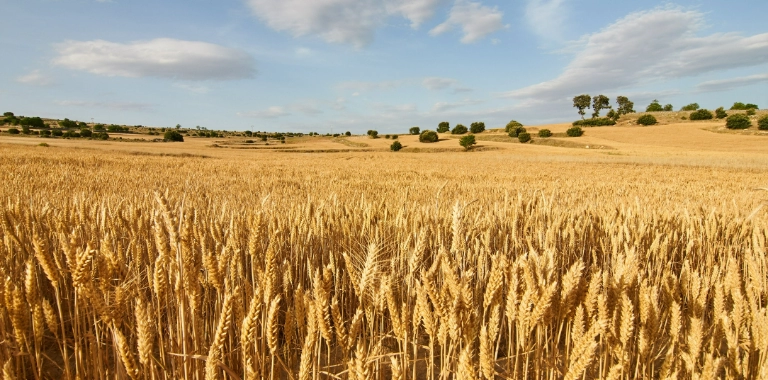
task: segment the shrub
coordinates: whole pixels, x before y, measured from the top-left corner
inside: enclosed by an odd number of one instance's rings
[[[465,134],[469,131],[467,129],[464,125],[460,124],[458,124],[452,129],[451,134],[457,135],[458,134]]]
[[[474,134],[481,133],[485,130],[485,126],[484,122],[473,122],[470,127],[470,132]]]
[[[390,139],[391,137],[391,135],[387,134],[385,135],[385,139]]]
[[[348,137],[352,135],[350,131],[346,131],[345,133],[345,137],[346,136]]]
[[[610,118],[591,118],[593,119],[579,120],[572,122],[573,126],[587,126],[591,127],[602,126],[611,126],[617,124],[614,120]]]
[[[552,132],[548,129],[542,129],[538,131],[538,136],[544,138],[550,137],[552,136]]]
[[[390,145],[390,149],[395,152],[396,152],[402,149],[402,145],[399,141],[395,141]]]
[[[523,127],[523,124],[520,123],[514,120],[512,120],[506,125],[505,130],[506,131],[504,132],[509,133],[518,128]]]
[[[727,117],[728,116],[726,111],[725,111],[723,107],[720,107],[715,110],[715,117],[719,119],[722,119]]]
[[[103,124],[97,124],[94,126],[94,130],[101,131],[105,130],[106,128],[107,127]]]
[[[750,127],[751,123],[750,119],[747,115],[741,114],[736,114],[729,116],[726,120],[726,127],[730,129],[746,129]]]
[[[666,112],[673,111],[673,105],[671,104],[667,104],[663,107],[663,111],[668,111]]]
[[[746,110],[746,115],[750,116],[754,116],[756,114],[756,110],[754,108],[750,108]]]
[[[399,136],[397,135],[391,135],[391,139],[396,140],[397,140]]]
[[[731,108],[729,109],[734,110],[744,110],[755,109],[759,109],[759,107],[755,104],[745,104],[741,102],[735,102]]]
[[[690,114],[689,116],[690,120],[709,120],[713,119],[713,114],[709,111],[706,109],[698,109]]]
[[[447,122],[440,122],[438,126],[437,131],[439,133],[446,133],[450,131],[450,124]]]
[[[458,143],[468,151],[469,150],[476,144],[476,140],[474,135],[470,134],[461,138]]]
[[[420,133],[420,128],[418,127],[413,127],[409,129],[409,133],[412,135],[419,135]]]
[[[44,142],[39,144],[38,145],[38,146],[45,147],[49,147],[49,144],[48,144]]]
[[[96,132],[93,136],[94,139],[105,140],[109,139],[109,136],[107,132],[98,132],[97,134]]]
[[[575,126],[571,128],[569,128],[566,132],[567,136],[572,137],[579,137],[583,135],[583,129],[582,131],[581,127]]]
[[[251,144],[254,143],[254,140],[245,140],[246,145],[247,144]]]
[[[681,111],[695,111],[699,109],[701,107],[697,104],[699,103],[691,103],[681,108]]]
[[[768,130],[768,115],[765,115],[758,120],[758,129],[761,130]]]
[[[44,128],[45,124],[43,120],[39,117],[25,117],[20,120],[20,124],[23,126],[26,126],[34,128]]]
[[[525,132],[524,133],[520,133],[518,136],[518,140],[522,143],[526,143],[530,141],[531,141],[531,136],[529,133]]]
[[[59,121],[58,123],[60,127],[69,129],[70,128],[77,128],[77,123],[68,119],[69,118],[65,118],[63,121]]]
[[[30,134],[30,129],[28,125],[22,125],[22,133],[25,134]]]
[[[169,130],[164,133],[164,139],[165,141],[176,142],[183,142],[184,138],[178,131],[174,130]]]
[[[607,118],[612,120],[615,122],[619,120],[621,116],[621,114],[612,109],[606,114],[606,116]]]
[[[512,129],[508,132],[509,137],[516,138],[522,133],[526,133],[526,129],[521,125],[517,127]]]
[[[375,139],[379,138],[378,137],[378,131],[374,130],[370,130],[369,133],[370,138]]]
[[[60,129],[53,129],[52,131],[52,135],[54,136],[61,137],[63,135],[63,131]]]
[[[87,138],[92,137],[92,131],[89,129],[83,129],[80,131],[80,135],[83,137]]]
[[[438,134],[434,131],[428,130],[424,130],[419,136],[419,141],[423,143],[433,143],[438,141]]]
[[[81,137],[79,133],[75,131],[67,130],[69,131],[64,132],[62,136],[62,137],[69,138],[77,138]]]
[[[44,137],[50,137],[51,133],[51,131],[49,130],[41,130],[40,133],[41,136]]]
[[[10,134],[14,134],[12,135],[18,134],[20,133],[18,129],[16,128],[11,128],[6,131]]]
[[[658,100],[653,100],[646,108],[646,112],[656,112],[663,111],[664,109],[661,105]]]
[[[657,124],[657,120],[653,115],[647,114],[642,116],[637,120],[638,124],[640,124],[646,126],[653,125]]]

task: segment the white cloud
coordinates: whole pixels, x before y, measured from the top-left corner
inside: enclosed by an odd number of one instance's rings
[[[505,27],[502,22],[503,12],[499,11],[496,7],[492,7],[485,6],[478,2],[472,2],[465,0],[456,0],[456,1],[450,12],[448,19],[431,30],[430,34],[434,36],[444,33],[451,30],[455,27],[461,27],[463,34],[461,41],[463,43],[472,43],[477,41],[488,35]]]
[[[503,96],[524,99],[526,104],[533,105],[555,100],[562,101],[580,93],[607,92],[653,82],[658,82],[720,70],[758,65],[768,61],[768,33],[745,37],[735,33],[717,34],[701,37],[695,36],[703,24],[703,14],[696,11],[685,11],[678,8],[661,8],[649,11],[633,13],[598,32],[583,38],[583,47],[560,76],[554,79],[503,94]]]
[[[16,78],[16,81],[23,84],[37,86],[48,86],[54,83],[53,79],[47,75],[42,73],[38,70],[34,70],[29,73],[25,75]]]
[[[458,80],[450,78],[432,77],[428,77],[423,79],[422,83],[424,87],[430,90],[440,90],[444,89],[449,88],[458,84]]]
[[[435,11],[438,6],[445,2],[445,0],[390,0],[387,5],[387,12],[394,14],[400,14],[411,21],[411,25],[414,29],[418,28],[421,24],[429,19],[433,16]]]
[[[153,104],[130,102],[108,102],[86,101],[67,100],[69,101],[57,101],[54,103],[60,106],[71,107],[102,108],[126,111],[139,111],[146,110],[153,107]]]
[[[557,40],[561,39],[563,31],[562,30],[568,11],[564,9],[566,0],[528,0],[525,12],[526,20],[532,30],[538,35],[546,39],[553,40]]]
[[[695,89],[699,92],[707,92],[724,91],[746,86],[768,82],[768,73],[741,77],[732,78],[721,80],[713,80],[700,83]]]
[[[252,77],[256,72],[254,59],[244,51],[203,42],[161,38],[148,41],[140,41],[124,44],[101,40],[85,41],[67,41],[57,45],[58,56],[54,60],[54,64],[76,70],[86,71],[97,75],[131,77],[162,77],[183,80],[226,80]]]
[[[265,110],[249,112],[237,113],[237,115],[242,117],[261,118],[272,119],[280,117],[292,115],[282,107],[278,106],[272,106]]]
[[[475,105],[482,104],[483,100],[465,99],[458,102],[439,102],[435,103],[432,109],[433,112],[443,112],[455,109],[462,107]]]

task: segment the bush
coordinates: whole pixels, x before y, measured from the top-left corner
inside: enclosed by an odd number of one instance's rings
[[[183,142],[184,138],[178,131],[174,130],[169,130],[164,133],[164,139],[165,141],[176,142]]]
[[[107,132],[99,132],[94,134],[93,133],[93,138],[96,139],[101,140],[105,140],[109,139],[109,136]]]
[[[396,140],[397,140],[399,136],[397,135],[391,135],[391,139]]]
[[[45,127],[45,123],[43,121],[40,117],[25,117],[20,120],[20,124],[23,126],[26,126],[34,128],[43,128]]]
[[[750,119],[747,115],[741,114],[736,114],[729,116],[726,120],[726,127],[730,129],[746,129],[750,127],[751,123]]]
[[[391,137],[391,135],[387,134],[385,135],[385,139],[390,139]]]
[[[378,131],[374,130],[371,130],[369,134],[370,138],[375,139],[379,138],[378,137]]]
[[[526,143],[530,141],[531,141],[531,136],[529,133],[525,132],[524,133],[520,133],[518,136],[518,140],[522,143]]]
[[[420,128],[418,127],[413,127],[409,129],[409,133],[412,135],[419,135],[420,133]]]
[[[765,115],[758,120],[758,129],[761,130],[768,130],[768,115]]]
[[[440,122],[438,126],[437,131],[439,133],[446,133],[450,131],[450,124],[447,122]]]
[[[461,138],[458,143],[468,151],[476,144],[476,141],[475,136],[470,134]]]
[[[484,122],[473,122],[470,127],[470,132],[474,134],[481,133],[485,130],[485,126]]]
[[[509,137],[513,138],[517,138],[521,133],[526,133],[526,129],[521,125],[511,129],[508,133]]]
[[[544,138],[550,137],[552,136],[552,132],[548,129],[542,129],[538,131],[538,136]]]
[[[390,145],[390,149],[395,152],[396,152],[402,149],[402,145],[399,141],[395,141]]]
[[[350,131],[346,131],[345,133],[345,137],[346,136],[348,137],[352,135]]]
[[[80,136],[80,134],[78,132],[69,130],[65,132],[64,132],[62,136],[62,137],[67,138],[79,138]]]
[[[61,137],[63,135],[63,131],[60,129],[53,129],[52,131],[52,135],[57,137]]]
[[[97,124],[94,126],[94,130],[101,131],[105,130],[106,128],[107,127],[103,124]]]
[[[509,134],[510,132],[524,126],[524,125],[514,120],[512,120],[506,125],[505,130],[505,132]]]
[[[582,131],[581,127],[575,126],[571,128],[569,128],[566,132],[567,136],[572,137],[579,137],[583,135],[583,129]]]
[[[723,107],[720,107],[715,110],[715,117],[718,119],[722,119],[727,117],[728,116],[726,111],[725,111]]]
[[[649,104],[646,108],[646,112],[659,112],[664,110],[664,109],[661,105],[658,100],[653,100],[651,104]]]
[[[428,130],[424,130],[419,136],[419,141],[423,143],[433,143],[438,141],[438,134],[434,131]]]
[[[451,134],[457,135],[458,134],[465,134],[469,131],[467,129],[464,125],[460,124],[458,124],[452,129]]]
[[[681,108],[681,111],[695,111],[699,109],[701,107],[697,104],[699,103],[691,103]]]
[[[38,145],[38,146],[45,147],[49,147],[49,144],[48,144],[44,142],[39,144]]]
[[[663,111],[668,111],[666,112],[673,111],[673,105],[671,104],[667,104],[663,107]]]
[[[7,130],[8,133],[14,135],[18,134],[20,133],[18,129],[16,128],[11,128]]]
[[[40,133],[41,136],[44,137],[50,137],[51,133],[51,131],[49,130],[41,130]]]
[[[22,133],[25,134],[30,134],[30,129],[28,125],[22,125]]]
[[[690,120],[709,120],[713,119],[713,114],[709,111],[706,109],[698,109],[690,114],[689,116]]]
[[[756,114],[756,110],[754,108],[750,108],[746,110],[746,115],[750,116],[754,116]]]
[[[637,120],[638,124],[640,124],[644,126],[648,126],[657,124],[657,120],[653,115],[647,114],[642,116]]]
[[[759,109],[759,107],[755,104],[745,104],[741,102],[735,102],[731,108],[729,109],[734,110],[742,110],[755,109]]]
[[[573,126],[587,126],[591,127],[602,126],[611,126],[617,124],[614,120],[610,118],[591,118],[593,119],[579,120],[572,122]]]
[[[80,131],[80,135],[83,137],[88,138],[92,137],[92,131],[89,129],[83,129]]]

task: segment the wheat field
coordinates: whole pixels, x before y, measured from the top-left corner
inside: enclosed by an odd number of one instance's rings
[[[768,193],[753,190],[764,185],[764,171],[753,167],[536,159],[493,153],[400,155],[383,153],[289,154],[263,153],[250,157],[161,157],[92,150],[1,145],[0,150],[0,363],[4,379],[467,379],[660,379],[768,378],[768,269],[766,261],[766,211],[760,208]]]

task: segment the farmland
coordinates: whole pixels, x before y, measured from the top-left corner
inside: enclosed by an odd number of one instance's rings
[[[416,136],[399,134],[404,150],[389,152],[390,139],[312,137],[288,138],[285,144],[247,143],[244,138],[186,138],[182,144],[145,141],[108,141],[48,139],[0,136],[0,277],[0,329],[5,343],[0,347],[4,378],[376,379],[613,378],[768,378],[768,269],[765,252],[768,191],[764,191],[768,166],[768,136],[723,131],[722,122],[668,122],[649,127],[627,125],[591,128],[580,138],[553,137],[550,144],[521,144],[502,133],[480,133],[475,151],[464,152],[455,138],[441,134],[438,143],[421,144]],[[530,132],[546,127],[559,136],[570,124],[529,127]]]

